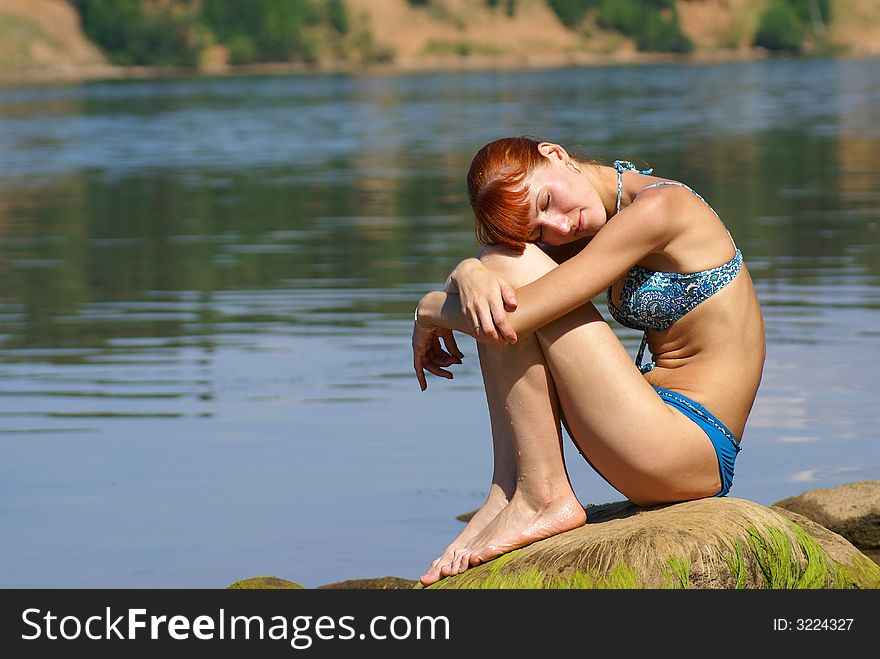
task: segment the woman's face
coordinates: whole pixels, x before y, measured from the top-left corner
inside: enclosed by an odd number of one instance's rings
[[[526,181],[529,198],[530,241],[553,245],[563,244],[585,237],[595,235],[607,222],[607,214],[599,194],[586,176],[569,165],[572,161],[550,155],[544,165],[535,168]]]

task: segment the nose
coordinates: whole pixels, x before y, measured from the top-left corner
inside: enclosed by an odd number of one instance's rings
[[[553,213],[547,215],[545,218],[547,228],[548,228],[561,235],[568,235],[573,231],[575,227],[564,213]]]

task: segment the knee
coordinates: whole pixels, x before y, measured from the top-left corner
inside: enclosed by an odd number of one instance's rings
[[[495,245],[487,245],[480,251],[479,258],[484,265],[515,287],[523,286],[539,278],[558,265],[542,250],[534,244],[527,243],[521,255],[507,248]]]

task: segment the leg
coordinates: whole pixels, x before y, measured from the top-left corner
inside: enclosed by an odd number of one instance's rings
[[[514,509],[529,509],[532,525],[538,521],[536,511],[542,510],[540,531],[532,531],[533,541],[584,524],[585,515],[570,486],[563,460],[558,398],[535,335],[503,348],[478,345],[492,428],[495,461],[493,481],[487,501],[462,532],[420,579],[425,586],[442,578],[441,569],[447,565],[513,501],[517,504]],[[560,509],[565,508],[564,519],[549,519],[548,511],[551,507],[557,517]]]
[[[449,544],[441,555],[432,562],[430,568],[419,578],[425,586],[440,580],[440,569],[451,561],[455,553],[461,549],[487,525],[508,503],[514,492],[516,483],[516,460],[513,450],[510,425],[504,412],[505,404],[503,394],[498,386],[485,386],[489,411],[493,444],[493,475],[486,500],[453,542]],[[491,383],[494,379],[492,373],[488,371],[485,346],[477,344],[484,383]]]
[[[522,338],[516,345],[499,348],[477,344],[491,421],[495,454],[495,476],[492,484],[505,494],[489,500],[462,533],[433,564],[421,580],[425,586],[442,578],[441,570],[455,560],[460,560],[469,542],[491,524],[497,527],[496,518],[503,511],[505,522],[502,526],[526,529],[503,541],[510,549],[584,524],[585,514],[571,487],[563,460],[559,404],[554,384],[536,335]],[[536,261],[522,270],[532,269],[529,281],[544,273],[542,261]],[[483,254],[491,265],[493,251],[489,249]],[[511,279],[513,285],[522,285],[528,281]]]
[[[664,404],[634,365],[616,336],[592,304],[587,304],[540,329],[535,336],[540,352],[538,359],[550,372],[562,413],[578,448],[618,490],[640,505],[712,496],[720,487],[716,457],[703,432],[681,414]],[[569,488],[567,476],[557,474],[548,481],[520,479],[509,505],[440,571],[444,577],[560,531],[551,524],[542,527],[543,520],[535,521],[533,502],[551,500],[557,492]],[[521,257],[510,256],[499,250],[490,250],[482,260],[506,278],[515,286],[523,286],[556,266],[542,251],[529,244]],[[518,442],[513,434],[519,474],[529,470],[524,465],[547,459],[546,437],[535,435]],[[502,363],[511,361],[509,352]],[[528,405],[539,402],[530,397]],[[495,349],[500,353],[511,347]]]

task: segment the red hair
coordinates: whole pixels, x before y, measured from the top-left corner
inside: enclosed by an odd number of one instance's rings
[[[522,136],[498,139],[482,147],[473,158],[467,177],[468,196],[475,215],[475,232],[479,243],[501,245],[521,254],[524,250],[530,234],[528,189],[524,182],[534,169],[546,161],[538,149],[540,142],[528,137]]]

